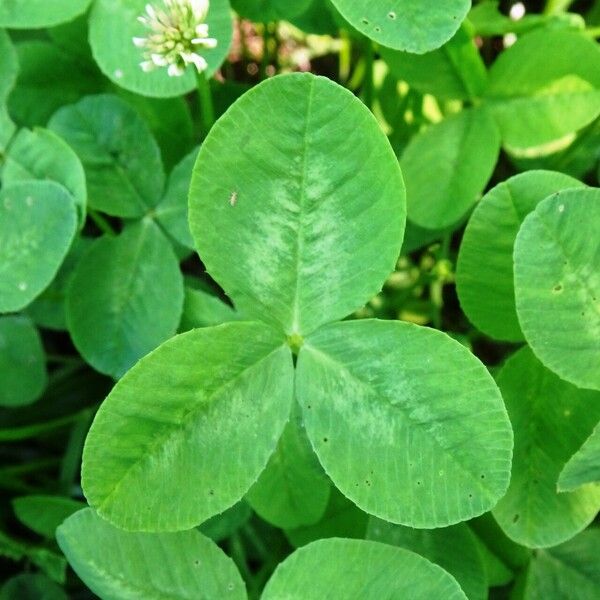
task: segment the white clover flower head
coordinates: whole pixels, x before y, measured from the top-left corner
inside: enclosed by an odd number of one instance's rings
[[[144,14],[137,19],[150,31],[146,37],[133,37],[134,46],[144,49],[144,61],[139,64],[145,72],[166,67],[169,76],[182,76],[188,65],[194,66],[199,74],[208,68],[207,60],[201,55],[203,50],[215,48],[218,40],[209,37],[208,26],[205,22],[209,9],[209,0],[162,0],[163,6],[159,8],[147,3]]]

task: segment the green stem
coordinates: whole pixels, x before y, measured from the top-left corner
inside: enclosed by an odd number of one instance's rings
[[[212,127],[215,121],[214,105],[209,81],[204,73],[197,73],[197,85],[200,107],[202,130],[203,135],[205,138]]]
[[[373,106],[374,96],[374,79],[373,81],[374,73],[373,69],[374,67],[374,54],[372,41],[368,40],[365,49],[365,70],[363,82],[362,95],[364,102],[371,110]]]
[[[586,29],[584,33],[585,33],[586,36],[593,38],[600,38],[600,26],[596,27],[594,27]]]
[[[93,210],[88,208],[87,213],[88,215],[98,228],[105,234],[114,236],[116,233],[109,222],[99,213]]]
[[[351,65],[351,55],[352,51],[351,40],[346,32],[342,30],[340,37],[341,45],[339,55],[339,77],[341,83],[346,83],[350,77]]]
[[[270,24],[264,22],[263,29],[263,50],[261,62],[260,67],[260,79],[263,80],[267,78],[267,69],[271,62],[270,46],[272,37]]]
[[[558,14],[567,11],[574,0],[547,0],[544,10],[544,14],[549,15]]]
[[[65,453],[62,460],[59,479],[62,491],[66,494],[70,495],[79,470],[84,442],[95,411],[89,408],[83,410],[79,415],[71,430]]]

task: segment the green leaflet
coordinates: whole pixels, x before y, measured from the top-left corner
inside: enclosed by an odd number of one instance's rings
[[[600,505],[600,487],[593,485],[584,486],[572,492],[558,494],[557,482],[561,469],[590,433],[600,417],[600,394],[594,391],[582,390],[560,379],[537,360],[529,348],[525,347],[508,360],[498,376],[498,382],[507,406],[515,434],[515,451],[510,486],[507,493],[496,506],[493,513],[500,526],[509,537],[520,544],[533,548],[553,546],[567,540],[586,527],[594,518]]]
[[[391,72],[399,80],[406,81],[409,85],[423,93],[429,93],[441,99],[454,99],[467,100],[481,95],[486,86],[487,75],[485,66],[472,37],[467,33],[466,28],[460,28],[452,39],[439,49],[420,55],[393,50],[382,47],[380,52]]]
[[[74,237],[77,226],[76,210],[72,197],[64,187],[51,181],[31,181],[15,183],[3,187],[0,191],[0,312],[12,312],[24,308],[50,284],[65,256]]]
[[[58,496],[40,495],[32,495],[15,498],[12,502],[14,511],[18,519],[29,528],[39,534],[47,538],[54,538],[56,529],[66,518],[81,509],[86,508],[83,503],[72,499]]]
[[[273,324],[289,334],[306,335],[324,323],[344,317],[376,294],[392,269],[400,251],[405,221],[404,186],[395,156],[372,114],[350,93],[327,79],[307,74],[292,74],[271,78],[241,97],[215,125],[201,147],[190,190],[190,227],[202,262],[243,314]],[[364,264],[366,268],[358,272],[355,265]]]
[[[66,300],[67,325],[74,343],[84,358],[96,369],[117,378],[123,375],[136,361],[175,334],[181,316],[183,301],[183,280],[177,260],[167,239],[149,218],[129,225],[119,236],[105,236],[95,240],[79,261],[69,283]]]
[[[194,125],[190,105],[185,97],[165,98],[152,98],[139,95],[121,88],[117,88],[116,93],[135,109],[144,119],[149,126],[161,150],[161,155],[166,169],[170,171],[191,151],[195,143]],[[187,203],[187,188],[186,190],[186,205]]]
[[[103,73],[115,84],[143,96],[160,97],[176,97],[191,91],[196,87],[196,78],[194,70],[190,67],[181,77],[170,77],[165,67],[148,73],[141,70],[140,63],[144,61],[143,50],[135,46],[132,41],[134,37],[147,37],[151,32],[136,19],[144,13],[145,0],[98,0],[93,6],[90,16],[90,28],[89,37],[94,57]],[[232,24],[230,6],[228,0],[211,0],[209,13],[207,19],[210,37],[217,39],[218,43],[215,49],[205,50],[202,54],[209,65],[206,74],[210,77],[217,71],[227,56],[232,38]]]
[[[153,215],[159,225],[168,233],[170,237],[183,246],[190,249],[195,246],[189,230],[188,217],[188,192],[194,164],[199,150],[194,149],[175,166],[168,179],[164,195],[154,210]]]
[[[193,281],[187,280],[184,290],[184,300],[183,311],[179,329],[182,332],[198,327],[203,327],[219,325],[226,322],[232,321],[241,320],[241,316],[228,304],[212,293],[201,288]]]
[[[285,535],[294,547],[300,547],[322,538],[330,538],[334,537],[364,539],[366,534],[367,526],[369,517],[335,488],[331,486],[328,505],[321,519],[315,524],[285,530]]]
[[[589,188],[557,193],[546,199],[525,219],[517,237],[514,250],[516,307],[523,334],[534,352],[544,365],[566,380],[580,387],[600,390],[600,274],[600,246],[597,241],[600,228],[600,190]]]
[[[404,548],[422,556],[441,567],[455,578],[469,599],[487,599],[488,593],[485,566],[477,544],[477,539],[467,525],[463,523],[446,528],[421,530],[391,524],[372,517],[370,517],[367,535],[368,539]]]
[[[229,537],[233,534],[242,526],[247,523],[253,513],[248,503],[242,500],[229,508],[222,513],[212,517],[200,525],[198,528],[200,532],[214,541],[219,542]]]
[[[154,534],[125,532],[111,525],[99,517],[90,509],[83,509],[69,518],[57,529],[57,539],[71,566],[90,589],[104,600],[170,600],[242,600],[246,598],[245,586],[234,564],[215,543],[196,531]]]
[[[494,338],[509,341],[522,341],[523,337],[516,312],[513,267],[513,248],[518,231],[524,219],[542,199],[562,189],[584,187],[581,182],[561,173],[546,171],[529,171],[515,176],[499,184],[486,194],[471,216],[463,237],[458,258],[456,278],[457,290],[462,308],[469,318],[480,330]]]
[[[585,484],[600,481],[600,425],[597,425],[591,435],[568,461],[561,472],[558,481],[558,488],[559,492],[566,491],[571,491]]]
[[[471,4],[470,0],[446,0],[442,2],[424,2],[420,0],[391,0],[384,2],[374,2],[370,0],[331,0],[348,22],[359,31],[381,45],[395,49],[421,54],[438,48],[453,36],[466,16]]]
[[[19,73],[17,83],[9,98],[8,105],[10,114],[19,125],[28,127],[45,126],[55,111],[65,104],[76,102],[83,96],[100,92],[104,85],[93,63],[85,63],[71,53],[44,39],[34,39],[21,42],[16,45],[19,64]]]
[[[421,528],[446,526],[473,517],[491,509],[504,493],[508,485],[512,447],[512,431],[499,391],[485,368],[464,346],[442,333],[403,322],[366,320],[344,322],[326,327],[309,337],[300,351],[296,380],[296,393],[303,410],[307,433],[325,470],[340,490],[363,510],[388,521]]]
[[[63,589],[45,576],[41,574],[23,573],[7,580],[0,589],[0,600],[69,600]]]
[[[408,208],[408,216],[412,222],[429,229],[442,229],[455,224],[473,205],[491,177],[500,149],[500,140],[497,128],[488,110],[484,107],[465,110],[429,127],[412,138],[401,157],[401,167],[405,178]]]
[[[14,407],[30,404],[39,398],[45,388],[47,381],[44,350],[37,330],[28,318],[20,316],[0,316],[0,406]]]
[[[527,34],[499,57],[489,72],[489,83],[486,94],[501,131],[503,143],[510,149],[520,149],[544,145],[576,131],[593,121],[600,113],[600,49],[596,43],[577,32],[544,29]]]
[[[309,7],[311,0],[295,0],[291,3],[290,0],[232,0],[232,6],[238,14],[245,18],[261,23],[267,23],[273,21],[283,20],[288,20],[301,14]],[[325,0],[320,1],[325,3]]]
[[[418,555],[403,549],[371,541],[333,538],[314,542],[298,550],[279,565],[263,592],[262,600],[320,600],[324,598],[354,598],[364,600],[379,600],[383,598],[410,598],[414,600],[429,600],[436,598],[455,600],[466,598],[455,579],[441,568]]]
[[[330,495],[330,484],[322,469],[306,435],[299,407],[294,403],[291,417],[266,468],[246,496],[246,499],[259,516],[278,527],[289,529],[316,524],[325,513]]]
[[[59,134],[75,151],[83,164],[87,180],[90,207],[120,217],[141,217],[157,205],[162,195],[165,180],[159,149],[147,125],[131,107],[115,96],[101,95],[87,97],[76,104],[64,107],[54,114],[48,127]]]
[[[72,196],[78,212],[80,229],[85,222],[87,197],[85,174],[82,165],[77,156],[66,142],[54,133],[45,129],[37,128],[32,131],[25,129],[20,130],[11,143],[3,168],[2,177],[4,185],[9,185],[14,182],[33,180],[50,180],[62,185]]]
[[[0,26],[15,29],[30,29],[47,27],[72,20],[77,16],[85,12],[92,0],[54,0],[50,3],[46,0],[29,0],[25,2],[12,0],[4,0],[0,5]]]
[[[12,89],[16,82],[18,70],[18,65],[16,52],[9,36],[4,30],[0,29],[0,151],[4,150],[15,131],[15,126],[8,114],[6,107],[6,103]]]
[[[56,275],[48,287],[25,309],[26,313],[38,326],[54,330],[67,330],[66,306],[66,296],[70,280],[77,265],[87,250],[93,243],[93,239],[86,237],[77,237],[74,241]]]
[[[258,323],[231,323],[214,328],[198,329],[175,337],[144,358],[119,381],[98,412],[86,441],[83,459],[83,488],[89,502],[104,517],[123,529],[145,531],[168,531],[188,529],[221,512],[241,499],[266,465],[288,420],[292,398],[293,369],[290,350],[282,344],[282,337]]]
[[[600,568],[598,558],[600,554],[600,531],[596,528],[584,532],[571,540],[559,546],[538,551],[532,560],[527,573],[522,598],[526,600],[544,600],[566,598],[570,600],[596,600],[600,594]]]

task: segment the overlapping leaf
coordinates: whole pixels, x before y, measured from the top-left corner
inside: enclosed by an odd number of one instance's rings
[[[372,114],[352,94],[327,79],[307,74],[292,74],[269,79],[238,100],[211,131],[201,148],[190,189],[190,226],[199,254],[207,269],[243,314],[274,324],[289,334],[306,335],[322,324],[346,316],[379,291],[387,275],[392,271],[400,250],[405,221],[404,186],[396,158]],[[356,270],[356,264],[365,265],[365,269]]]
[[[267,464],[288,419],[292,400],[293,368],[290,350],[282,345],[283,339],[263,325],[250,323],[233,323],[214,328],[197,329],[173,338],[143,359],[120,380],[99,410],[86,441],[83,460],[83,488],[89,502],[104,517],[123,529],[142,531],[171,531],[188,529],[223,511],[241,499]]]
[[[463,346],[442,333],[401,322],[355,321],[331,325],[310,336],[300,351],[297,370],[296,393],[303,410],[307,432],[325,470],[342,492],[362,509],[385,520],[415,527],[441,527],[474,517],[492,508],[508,487],[512,449],[512,433],[500,393],[483,365]]]

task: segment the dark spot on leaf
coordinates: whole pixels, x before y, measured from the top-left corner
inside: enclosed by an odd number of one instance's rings
[[[391,20],[395,20],[396,18],[396,13],[392,11],[391,10],[388,14],[388,18]]]
[[[308,408],[310,410],[312,407],[312,405],[308,404],[307,406],[307,410]]]
[[[214,490],[210,489],[212,490],[208,490],[210,491],[208,492],[210,496],[214,496]]]
[[[520,516],[519,514],[515,514],[512,520],[514,522],[512,523],[516,523],[519,520]]]
[[[485,474],[482,474],[480,475],[481,479],[485,479]]]
[[[363,18],[362,21],[363,24],[365,25],[369,25],[369,20],[367,18]]]
[[[367,481],[366,479],[365,484],[370,487],[371,485],[371,483],[368,479]]]
[[[471,493],[470,492],[468,496],[471,500],[473,498],[473,494]]]
[[[377,33],[381,32],[381,28],[377,26],[374,29],[376,33]]]
[[[561,292],[563,289],[563,288],[562,284],[558,283],[560,284],[555,285],[553,289],[554,292],[557,293]]]
[[[416,483],[418,487],[419,486],[421,485],[421,481],[417,481]]]
[[[323,442],[327,443],[329,441],[327,437],[324,437],[323,440]]]
[[[197,567],[200,563],[199,560],[195,560],[194,563]]]

